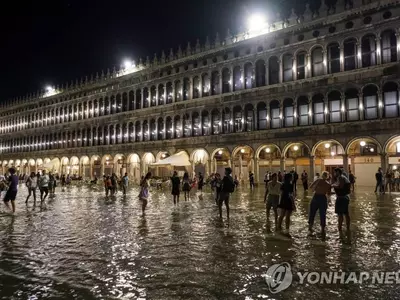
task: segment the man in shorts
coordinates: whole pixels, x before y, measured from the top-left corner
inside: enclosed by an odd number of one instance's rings
[[[15,201],[18,189],[18,180],[19,182],[18,176],[14,173],[16,173],[16,171],[13,167],[8,170],[10,174],[10,175],[8,179],[9,187],[4,198],[4,202],[8,209],[10,209],[9,202],[11,201],[12,208],[12,212],[15,213]]]
[[[266,195],[264,200],[266,203],[266,207],[267,225],[269,222],[270,210],[273,209],[275,222],[275,227],[277,226],[278,222],[278,213],[277,209],[278,207],[281,190],[281,183],[277,180],[278,178],[277,173],[273,173],[271,177],[272,177],[272,180],[267,183],[266,190]]]
[[[349,204],[350,199],[349,196],[350,192],[351,184],[348,178],[343,175],[342,169],[336,167],[335,171],[336,183],[332,184],[332,186],[336,193],[335,212],[338,216],[338,229],[340,234],[342,231],[342,227],[344,216],[346,219],[346,223],[347,231],[350,231],[350,227]]]

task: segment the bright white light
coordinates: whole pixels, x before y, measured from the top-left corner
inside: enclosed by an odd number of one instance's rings
[[[370,152],[374,152],[374,148],[370,148]]]
[[[222,154],[222,150],[219,150],[218,153],[220,156]]]
[[[248,30],[251,31],[257,31],[262,29],[266,27],[266,17],[260,14],[253,14],[248,20]]]
[[[266,148],[265,151],[268,153],[270,153],[271,149],[270,148]]]
[[[335,152],[332,151],[331,154],[333,157],[335,154]]]
[[[328,143],[326,143],[325,145],[325,149],[326,147],[327,149],[330,148],[330,144]]]
[[[166,157],[166,154],[162,154],[161,157],[164,158]]]
[[[395,170],[397,169],[397,166],[394,166],[392,167],[394,171]]]
[[[245,152],[245,149],[241,149],[240,152],[243,153]]]
[[[47,86],[46,89],[46,91],[50,93],[54,91],[54,90],[51,86]]]
[[[361,141],[360,144],[363,148],[366,144],[366,142],[365,141]]]
[[[293,148],[294,151],[297,151],[299,148],[296,144]]]
[[[125,69],[130,69],[133,65],[131,61],[130,60],[126,60],[125,59],[124,64]]]

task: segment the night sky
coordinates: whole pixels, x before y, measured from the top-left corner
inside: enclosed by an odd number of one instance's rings
[[[247,17],[255,12],[263,12],[271,18],[278,9],[285,13],[290,12],[290,7],[294,4],[297,10],[301,10],[306,0],[295,1],[291,0],[179,0],[154,1],[148,0],[123,1],[119,0],[107,1],[62,0],[44,1],[37,0],[26,6],[22,2],[12,4],[7,9],[1,8],[0,19],[1,36],[0,52],[1,66],[0,101],[38,91],[48,85],[64,84],[78,78],[98,72],[121,65],[124,59],[128,58],[136,60],[149,56],[152,60],[155,52],[159,56],[163,48],[167,56],[171,47],[176,50],[179,44],[184,50],[189,40],[194,48],[197,37],[203,44],[207,35],[213,40],[217,31],[223,39],[228,28],[233,32],[240,31],[246,24]]]

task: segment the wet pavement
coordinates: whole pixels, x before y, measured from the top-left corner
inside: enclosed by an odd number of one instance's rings
[[[115,198],[106,199],[101,188],[70,187],[64,191],[58,190],[55,198],[48,199],[46,205],[33,207],[33,201],[26,207],[24,203],[25,189],[22,185],[18,196],[16,216],[6,214],[4,208],[0,208],[0,299],[364,299],[398,299],[400,295],[400,285],[359,284],[339,285],[301,285],[297,277],[288,289],[278,294],[271,294],[263,277],[269,266],[275,263],[288,262],[294,271],[399,271],[400,251],[400,194],[377,196],[371,192],[373,188],[359,188],[352,197],[351,204],[352,230],[350,235],[341,238],[336,231],[336,219],[333,205],[328,208],[328,224],[326,241],[318,235],[308,237],[307,226],[308,205],[312,194],[301,195],[292,222],[292,239],[266,230],[262,187],[253,191],[241,190],[234,193],[231,202],[231,219],[221,221],[210,191],[205,191],[201,197],[198,193],[192,193],[190,201],[185,202],[182,198],[178,206],[174,207],[169,191],[152,191],[146,218],[141,217],[140,203],[137,199],[138,189],[132,188],[124,200],[120,192]],[[315,229],[319,227],[318,214]]]

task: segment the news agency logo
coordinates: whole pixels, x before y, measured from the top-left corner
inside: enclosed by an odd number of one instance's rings
[[[276,294],[285,290],[291,286],[294,276],[296,276],[296,283],[301,285],[306,284],[310,285],[319,284],[356,284],[360,285],[365,284],[370,284],[375,285],[379,284],[400,285],[400,271],[394,271],[356,272],[344,272],[340,271],[320,272],[301,272],[293,273],[290,263],[284,262],[283,263],[271,265],[267,270],[266,274],[262,275],[265,277],[265,281],[271,294]]]

